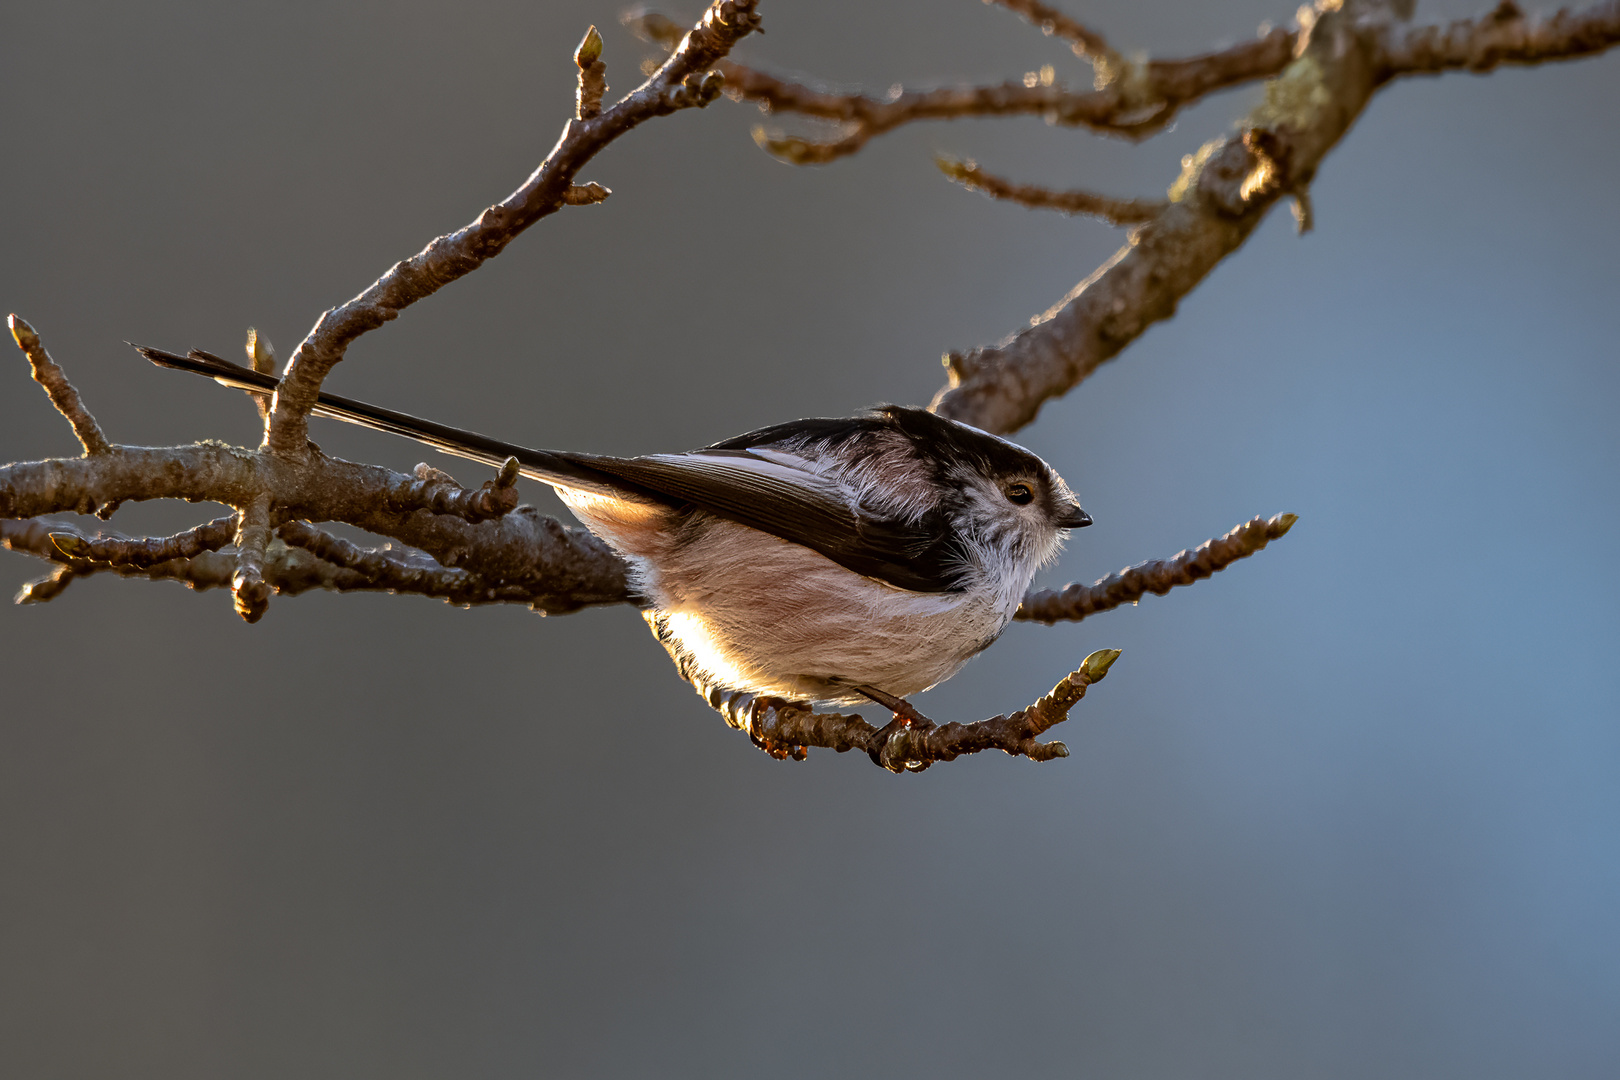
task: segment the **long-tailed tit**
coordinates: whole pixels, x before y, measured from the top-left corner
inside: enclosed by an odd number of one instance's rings
[[[451,454],[498,466],[515,457],[523,475],[551,484],[580,521],[627,559],[637,588],[650,606],[649,622],[687,674],[703,686],[767,697],[850,705],[868,698],[890,706],[947,678],[1003,633],[1038,568],[1056,555],[1068,531],[1092,523],[1062,478],[1034,453],[1003,439],[919,409],[888,406],[848,419],[802,419],[747,433],[692,452],[624,458],[526,448],[323,392],[314,413],[405,436]],[[137,346],[148,360],[256,392],[275,391],[278,379],[199,351],[185,356]]]

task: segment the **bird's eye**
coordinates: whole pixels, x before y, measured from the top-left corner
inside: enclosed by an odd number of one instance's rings
[[[1009,501],[1018,505],[1026,505],[1032,501],[1033,495],[1031,488],[1027,484],[1016,483],[1008,486],[1004,492]]]

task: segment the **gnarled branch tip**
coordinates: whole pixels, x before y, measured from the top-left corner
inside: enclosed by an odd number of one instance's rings
[[[568,205],[594,205],[604,201],[613,193],[610,189],[599,183],[592,181],[582,185],[572,183],[564,192],[564,202]]]
[[[47,576],[24,584],[14,596],[14,603],[18,605],[44,603],[56,598],[79,575],[70,567],[64,564],[58,566]]]
[[[7,318],[8,327],[17,345],[25,351],[37,347],[39,343],[38,335],[28,323],[15,313],[10,313]]]

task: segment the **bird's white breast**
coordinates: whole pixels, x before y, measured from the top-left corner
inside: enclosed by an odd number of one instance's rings
[[[850,571],[809,548],[709,515],[695,515],[684,529],[672,528],[673,512],[584,497],[563,493],[577,515],[629,558],[635,568],[639,587],[665,617],[660,621],[677,651],[713,685],[764,695],[846,704],[867,700],[850,688],[865,684],[904,698],[949,677],[1004,629],[1018,601],[982,592],[926,593],[904,590]]]

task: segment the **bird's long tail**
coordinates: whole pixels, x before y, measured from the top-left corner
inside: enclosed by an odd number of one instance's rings
[[[587,456],[525,447],[323,391],[312,413],[408,438],[450,454],[498,467],[515,457],[523,475],[561,487],[623,495],[627,483],[589,465]],[[156,365],[209,377],[225,386],[261,393],[274,393],[281,380],[197,349],[185,355],[130,343],[141,355]]]

